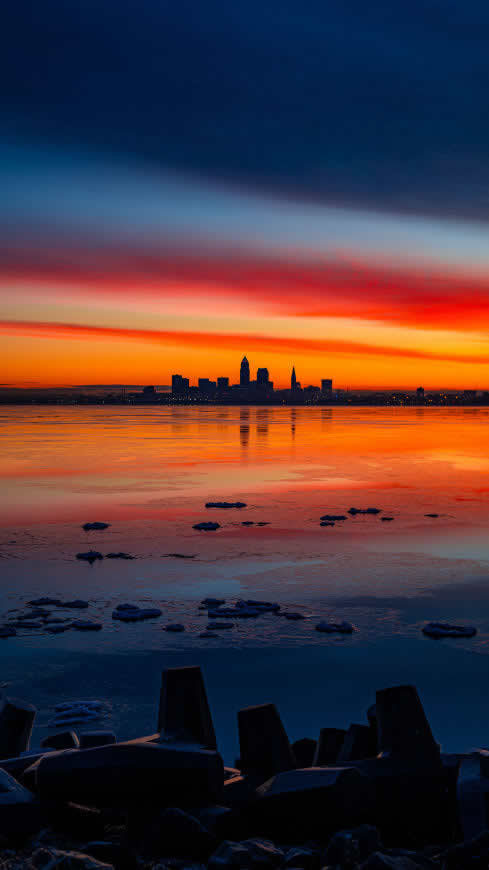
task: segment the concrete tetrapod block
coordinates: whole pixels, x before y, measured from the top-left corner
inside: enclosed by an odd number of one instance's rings
[[[173,739],[194,741],[209,749],[216,749],[217,745],[213,723],[201,670],[198,666],[169,668],[163,671],[160,698],[158,721],[158,730],[163,736],[167,736]]]
[[[341,747],[342,747],[347,733],[345,729],[333,728],[323,728],[320,732],[319,738],[313,763],[316,766],[331,765],[336,763]]]
[[[465,757],[461,760],[458,771],[457,784],[457,803],[459,824],[465,840],[469,840],[479,835],[488,828],[489,784],[489,753],[483,750]]]
[[[274,704],[263,704],[242,709],[238,713],[238,721],[240,748],[241,768],[244,773],[261,777],[263,781],[280,772],[293,769],[298,766],[286,732],[277,709]]]
[[[43,739],[40,744],[41,748],[51,748],[55,750],[70,749],[74,749],[79,748],[80,742],[76,733],[72,730],[60,732],[48,736]]]
[[[337,757],[338,764],[344,764],[352,760],[357,760],[374,757],[376,755],[377,745],[374,736],[370,727],[366,725],[356,724],[351,724],[347,732],[343,743]]]
[[[221,756],[217,752],[203,749],[199,746],[182,744],[133,743],[129,742],[97,747],[81,751],[73,750],[45,755],[25,773],[35,772],[36,790],[42,800],[67,801],[94,807],[140,807],[148,804],[157,807],[177,806],[182,807],[220,803],[222,799],[224,776],[224,768]]]
[[[378,735],[378,746],[380,754],[392,757],[412,757],[436,760],[440,758],[440,749],[434,738],[415,686],[403,685],[376,691],[376,715]]]
[[[317,741],[312,738],[303,738],[295,741],[292,745],[292,750],[298,766],[300,768],[312,766],[314,762],[315,752],[316,754]]]
[[[19,755],[28,750],[34,721],[37,712],[34,706],[19,699],[6,697],[3,701],[0,708],[0,758],[7,758]]]
[[[286,771],[273,777],[257,789],[257,801],[250,807],[254,826],[265,836],[283,838],[283,832],[287,831],[288,842],[303,842],[308,839],[321,840],[338,830],[351,827],[368,820],[371,800],[371,790],[369,779],[356,769],[345,767],[316,767]]]
[[[115,744],[117,741],[116,735],[112,732],[108,731],[99,730],[95,731],[84,732],[79,735],[80,749],[87,749],[102,746]]]
[[[41,818],[38,803],[34,796],[5,771],[0,768],[0,834],[8,838],[14,838],[25,835],[26,837],[41,828]]]

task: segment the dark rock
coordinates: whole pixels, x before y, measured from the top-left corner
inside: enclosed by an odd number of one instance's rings
[[[28,750],[34,721],[36,714],[36,708],[32,705],[19,699],[7,697],[2,701],[0,708],[0,758],[15,757]]]
[[[206,639],[210,639],[214,638],[219,637],[219,634],[215,632],[211,631],[204,631],[199,634],[199,638]]]
[[[102,624],[97,622],[93,620],[82,620],[78,619],[71,622],[71,627],[76,630],[83,631],[98,631],[102,629]]]
[[[178,808],[167,808],[153,816],[148,824],[142,826],[139,832],[141,847],[145,855],[160,856],[180,856],[196,860],[205,861],[216,847],[217,843],[215,838],[203,824],[192,815]]]
[[[47,597],[42,597],[40,598],[31,600],[27,602],[28,605],[37,607],[40,606],[55,606],[61,604],[60,599],[53,598]]]
[[[246,503],[240,502],[239,501],[235,502],[228,502],[225,501],[221,502],[209,502],[205,504],[206,508],[212,508],[227,509],[236,508],[240,509],[246,507]]]
[[[219,803],[222,797],[224,777],[222,760],[218,753],[194,746],[145,742],[126,742],[79,751],[73,750],[45,755],[33,766],[36,777],[37,791],[41,799],[61,802],[70,800],[83,805],[98,807],[161,807],[177,805],[183,808],[194,804]]]
[[[234,623],[230,622],[209,621],[207,625],[207,628],[212,631],[213,630],[231,629],[234,627]]]
[[[287,619],[293,621],[298,621],[306,618],[305,615],[299,612],[293,611],[288,611],[283,613],[283,616]]]
[[[303,738],[296,741],[292,744],[292,750],[298,767],[309,767],[313,765],[317,745],[317,741],[312,738]]]
[[[20,784],[9,774],[4,770],[0,768],[0,834],[8,840],[30,836],[41,827],[41,817],[38,803],[33,794]]]
[[[112,865],[100,861],[89,855],[75,851],[67,851],[51,848],[39,848],[31,857],[30,861],[31,867],[35,870],[113,870]]]
[[[480,836],[488,826],[488,802],[489,782],[485,776],[485,762],[481,762],[480,753],[474,753],[461,759],[458,767],[456,785],[458,827],[463,833],[464,840],[471,840]]]
[[[282,771],[289,770],[296,767],[296,760],[277,709],[274,704],[263,704],[242,709],[238,713],[238,720],[241,762],[243,772],[257,776],[262,777],[262,781]]]
[[[236,607],[239,608],[245,607],[257,609],[262,612],[276,612],[280,611],[280,605],[276,602],[272,602],[266,601],[249,599],[244,602],[240,601],[237,602]]]
[[[283,866],[286,868],[300,868],[300,870],[316,870],[319,866],[319,856],[317,852],[304,847],[292,847],[287,850],[284,857]]]
[[[102,530],[107,528],[111,525],[109,523],[101,522],[86,522],[82,527],[85,531],[94,530]]]
[[[349,634],[353,633],[355,630],[354,626],[348,622],[344,621],[338,623],[322,621],[314,628],[319,632],[330,634],[332,633]]]
[[[100,552],[91,550],[83,553],[77,553],[76,556],[77,559],[89,562],[91,564],[98,560],[102,560],[103,556]]]
[[[257,781],[254,777],[242,776],[234,776],[224,781],[223,803],[226,807],[237,808],[245,807],[252,802],[256,800],[256,790]]]
[[[241,525],[246,526],[250,526],[254,525],[254,521],[243,521],[242,520]]]
[[[112,619],[127,622],[131,622],[144,621],[148,619],[159,618],[162,614],[162,610],[158,608],[140,608],[135,605],[120,605],[112,612]]]
[[[347,732],[343,744],[338,754],[337,760],[339,764],[344,764],[351,760],[356,760],[373,757],[377,754],[377,745],[374,734],[369,726],[358,724],[351,724]]]
[[[236,618],[240,619],[247,618],[254,618],[266,611],[257,607],[248,606],[245,602],[238,603],[233,607],[220,607],[216,609],[209,609],[208,614],[209,618],[217,619],[224,618]]]
[[[385,517],[381,517],[381,521],[384,522],[390,522],[394,520],[394,517],[384,516]]]
[[[216,530],[220,528],[220,524],[216,522],[201,522],[193,525],[193,529],[198,530],[206,530],[204,531],[212,530]]]
[[[44,626],[41,622],[25,619],[23,620],[16,620],[11,624],[13,628],[20,629],[40,629]]]
[[[61,608],[76,609],[85,609],[89,607],[89,602],[84,600],[76,599],[76,600],[60,602],[57,606]]]
[[[105,840],[94,840],[83,845],[82,852],[89,855],[99,861],[113,866],[115,870],[137,870],[138,864],[137,858],[131,850],[125,845]]]
[[[424,515],[426,516],[424,517],[435,518],[439,518],[439,514],[435,513],[428,513]]]
[[[282,864],[284,856],[284,852],[271,841],[259,838],[253,838],[240,842],[247,850],[253,867],[277,867]]]
[[[331,839],[325,852],[324,859],[327,865],[346,867],[354,865],[366,860],[372,853],[382,849],[382,844],[379,832],[373,825],[364,824],[347,831],[337,832]]]
[[[361,865],[361,870],[418,870],[420,868],[436,867],[437,865],[422,856],[418,856],[413,852],[401,855],[392,855],[378,851],[371,854],[369,858]]]
[[[12,626],[4,626],[0,627],[0,638],[7,638],[16,636],[17,632],[16,630],[17,629]]]
[[[472,626],[465,626],[453,625],[446,623],[430,622],[422,628],[422,632],[428,636],[437,639],[448,637],[449,638],[471,638],[477,634],[477,629]]]
[[[330,515],[326,514],[326,515],[320,517],[321,524],[323,522],[329,522],[334,523],[338,521],[343,521],[347,519],[348,518],[344,515]]]
[[[43,815],[46,823],[56,831],[70,836],[78,840],[89,840],[103,838],[105,831],[105,824],[102,812],[94,807],[88,807],[68,801],[57,802],[43,799],[42,804]]]
[[[231,841],[223,841],[216,850],[210,857],[208,863],[209,870],[225,870],[228,868],[238,867],[251,869],[252,865],[250,856],[248,851],[243,844]]]
[[[443,870],[466,870],[466,868],[473,868],[473,870],[487,870],[489,863],[489,831],[485,830],[477,836],[450,847],[437,856],[437,860],[441,863]]]
[[[81,733],[79,738],[80,748],[84,749],[115,744],[117,740],[116,736],[113,732],[100,730]]]
[[[286,831],[289,842],[303,842],[308,839],[323,839],[339,829],[350,827],[363,821],[369,816],[372,790],[368,778],[355,769],[337,767],[333,768],[309,768],[285,772],[273,777],[257,789],[257,801],[250,808],[256,828],[268,836],[282,839]]]
[[[415,757],[419,759],[432,759],[438,762],[440,756],[439,747],[434,739],[422,705],[415,687],[409,685],[387,688],[376,692],[376,716],[377,720],[379,752],[389,757]]]
[[[217,745],[213,723],[202,674],[200,667],[197,666],[166,668],[162,673],[158,720],[158,731],[164,735],[177,739],[190,740],[211,749],[215,749]]]
[[[346,730],[337,728],[324,728],[321,729],[314,759],[314,766],[332,765],[337,761],[338,755],[346,737]]]
[[[185,631],[185,627],[183,624],[175,623],[169,623],[171,624],[167,624],[164,628],[165,631],[179,633]]]
[[[52,634],[59,634],[64,632],[72,628],[71,622],[63,622],[63,624],[47,625],[45,627],[45,631]]]
[[[209,597],[204,599],[201,603],[204,608],[215,608],[225,604],[225,600],[216,598]]]
[[[321,527],[333,527],[335,526],[335,522],[331,521],[321,521],[320,524]]]
[[[105,558],[112,559],[132,560],[136,557],[127,553],[120,551],[122,552],[111,552],[105,555]]]
[[[51,617],[44,619],[44,626],[53,625],[58,625],[66,623],[70,621],[71,617]]]
[[[260,521],[255,524],[258,526],[265,526],[270,524],[270,521]]]
[[[187,559],[191,559],[195,558],[195,554],[189,555],[190,554],[170,553],[166,553],[168,554],[163,554],[167,557],[176,558]]]
[[[381,513],[381,509],[374,508],[360,509],[352,507],[347,512],[353,516],[359,514],[368,514],[375,515]]]
[[[76,733],[71,730],[67,731],[61,732],[45,737],[41,742],[41,747],[51,748],[55,750],[72,749],[80,748],[80,742]]]

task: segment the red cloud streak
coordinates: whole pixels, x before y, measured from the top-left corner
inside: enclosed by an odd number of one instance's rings
[[[280,337],[251,334],[207,333],[192,331],[177,331],[129,329],[114,327],[50,322],[16,321],[2,320],[0,324],[0,333],[41,338],[62,338],[88,340],[102,339],[129,340],[173,346],[186,346],[199,349],[214,346],[217,340],[221,349],[235,350],[241,353],[243,346],[251,350],[264,349],[280,353],[290,353],[296,351],[303,353],[328,353],[354,355],[385,356],[412,359],[474,364],[489,364],[489,355],[464,355],[433,353],[407,348],[376,345],[366,343],[331,339],[312,339],[296,337]]]
[[[273,259],[239,252],[222,255],[215,253],[164,249],[160,252],[93,247],[76,248],[66,245],[58,250],[46,247],[27,247],[27,252],[0,250],[0,283],[7,284],[24,281],[36,282],[66,296],[67,286],[72,285],[73,300],[104,294],[122,303],[124,298],[143,293],[159,300],[172,293],[177,282],[182,299],[209,294],[209,284],[218,303],[220,298],[245,300],[243,311],[248,314],[254,308],[264,312],[300,317],[305,316],[351,317],[419,328],[483,331],[489,327],[489,278],[460,274],[350,262],[304,262]]]

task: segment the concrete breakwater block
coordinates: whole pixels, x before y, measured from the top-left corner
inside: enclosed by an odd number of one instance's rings
[[[415,687],[410,685],[404,685],[379,690],[376,694],[376,713],[378,746],[380,754],[390,757],[404,757],[415,756],[420,759],[439,760],[440,754],[439,746],[434,740],[429,723]]]
[[[356,724],[355,723],[350,725],[338,754],[337,759],[338,764],[345,764],[350,761],[374,757],[377,751],[377,745],[374,732],[368,725]]]
[[[56,734],[49,735],[42,740],[40,744],[41,748],[50,748],[55,750],[72,749],[79,748],[80,744],[79,738],[75,731],[71,730],[67,730]]]
[[[20,784],[9,774],[4,770],[0,768],[0,834],[8,838],[20,836],[27,837],[40,828],[41,824],[40,808],[33,794]]]
[[[218,803],[222,800],[224,773],[223,761],[217,752],[186,744],[160,744],[149,742],[128,742],[82,750],[72,750],[44,755],[24,774],[34,778],[36,790],[41,800],[64,802],[69,801],[93,807],[140,807],[144,805],[185,807]]]
[[[292,769],[298,766],[286,732],[275,704],[263,704],[242,709],[238,713],[238,722],[241,764],[243,772],[266,779],[280,772]]]
[[[322,766],[335,764],[347,733],[345,729],[333,728],[327,727],[321,729],[313,762],[314,766]]]
[[[213,723],[202,674],[200,667],[196,666],[167,668],[162,674],[158,720],[158,731],[165,736],[173,739],[190,740],[210,749],[216,749],[217,745]]]
[[[94,731],[82,732],[79,737],[79,745],[80,749],[86,749],[115,744],[117,741],[116,735],[111,731],[98,730]]]
[[[34,706],[19,699],[6,697],[1,704],[0,709],[0,758],[7,758],[19,755],[28,750],[34,721],[37,712]]]
[[[278,837],[280,832],[287,831],[288,839],[297,842],[312,838],[324,839],[325,835],[368,820],[371,814],[371,803],[372,789],[369,778],[356,769],[340,766],[327,768],[309,768],[287,771],[274,776],[257,789],[257,802],[251,806],[255,827],[265,835]]]

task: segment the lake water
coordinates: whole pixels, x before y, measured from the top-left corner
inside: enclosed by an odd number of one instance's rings
[[[111,707],[107,722],[126,737],[153,730],[160,668],[193,661],[203,665],[224,752],[229,761],[236,747],[234,716],[239,706],[275,699],[293,738],[316,732],[319,726],[361,721],[377,687],[408,680],[417,682],[437,736],[448,749],[484,742],[489,713],[486,689],[489,670],[489,409],[426,408],[26,407],[0,407],[0,612],[4,622],[12,610],[41,595],[88,599],[91,607],[82,614],[103,622],[99,633],[70,632],[54,636],[33,629],[1,642],[2,674],[10,692],[30,698],[39,706],[38,737],[45,733],[56,701],[82,697],[103,697]],[[208,620],[197,605],[205,597],[272,599],[307,616],[297,623],[272,614],[241,622],[212,640],[199,638]],[[430,641],[420,633],[427,620],[472,623],[478,628],[477,638],[467,641]],[[111,620],[114,606],[125,601],[161,607],[164,616],[149,623],[124,625]],[[352,636],[323,636],[314,627],[322,618],[351,621],[357,629]],[[106,560],[91,565],[76,560],[76,554],[91,549],[131,553],[133,561]],[[243,510],[207,510],[206,501],[246,501]],[[195,532],[193,523],[211,519],[222,524],[217,532]],[[321,515],[346,513],[347,521],[321,528]],[[82,523],[96,520],[111,523],[105,531],[83,532]],[[351,507],[379,507],[381,514],[349,516]],[[166,633],[161,627],[176,620],[187,627],[181,635]],[[168,553],[195,557],[177,560]]]

